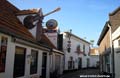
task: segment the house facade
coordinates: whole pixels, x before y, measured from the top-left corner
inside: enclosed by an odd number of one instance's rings
[[[112,39],[114,47],[113,46],[114,50],[114,61],[115,65],[114,66],[115,74],[115,78],[119,78],[120,76],[119,71],[120,73],[120,67],[119,69],[120,63],[119,65],[120,59],[119,61],[120,53],[120,36],[119,38],[120,34],[119,30],[120,32],[120,27],[118,27],[116,31],[112,34]]]
[[[120,8],[119,6],[116,10],[111,13],[110,13],[109,17],[110,15],[110,19],[112,30],[112,40],[113,50],[113,54],[114,62],[113,60],[114,66],[114,72],[115,78],[119,78],[120,77],[119,72],[120,71],[119,64],[120,66],[119,61],[120,63],[119,58],[120,54],[119,53],[120,50],[119,43],[120,29],[120,21],[119,23],[120,19]]]
[[[18,77],[23,78],[28,78],[26,77],[31,78],[29,77],[37,78],[41,76],[46,76],[44,75],[45,73],[47,78],[49,77],[49,64],[48,65],[47,63],[49,63],[49,56],[50,49],[34,44],[34,45],[28,42],[21,39],[14,38],[12,37],[9,35],[2,33],[0,33],[1,47],[1,63],[0,67],[1,67],[0,73],[0,77],[3,78],[14,78]],[[46,66],[42,65],[43,63],[41,62],[45,61],[45,63],[46,61]],[[45,69],[47,70],[42,70],[43,67],[47,68]],[[46,58],[46,60],[43,60],[43,58]],[[14,42],[13,38],[14,39],[16,40]],[[5,55],[4,53],[5,51]]]
[[[42,32],[42,27],[41,23],[43,18],[41,18],[42,11],[40,10],[35,9],[29,10],[20,10],[10,3],[9,1],[5,0],[1,0],[0,3],[1,6],[0,7],[1,11],[0,16],[0,78],[42,78],[50,78],[51,70],[57,69],[58,70],[58,74],[62,74],[62,56],[64,55],[63,52],[59,51],[51,42]],[[31,19],[33,20],[31,24]],[[57,59],[57,60],[54,59],[58,58]],[[59,63],[56,62],[60,61],[59,62]],[[40,12],[40,16],[39,14]]]
[[[59,32],[58,28],[58,24],[56,20],[52,19],[51,19],[47,21],[46,24],[46,28],[43,28],[43,32],[44,34],[48,39],[55,47],[52,51],[51,56],[51,64],[52,68],[51,66],[51,71],[50,71],[52,75],[53,73],[54,77],[56,74],[62,75],[60,74],[63,74],[63,63],[64,53],[62,49],[62,43],[63,44],[61,40],[63,39],[59,40],[60,38],[59,37],[60,33],[59,35],[58,30]],[[61,46],[59,46],[60,44]]]
[[[120,24],[119,20],[120,22],[120,16],[119,18],[120,14],[120,8],[117,8],[116,10],[109,14],[109,20],[105,25],[101,34],[98,41],[100,56],[101,71],[109,73],[111,73],[113,78],[118,78],[120,77],[118,71],[119,73],[119,69],[120,70],[118,66],[119,65],[118,61],[119,63],[118,59],[119,61],[118,56],[119,58],[119,51],[118,53],[119,49],[119,28]]]
[[[90,53],[90,67],[97,68],[99,68],[99,53],[98,48],[91,48]]]
[[[64,57],[64,69],[65,71],[70,70],[74,70],[84,68],[86,68],[90,66],[90,59],[89,55],[90,49],[90,43],[85,40],[84,40],[73,34],[69,32],[64,32],[63,35],[63,50],[65,54]]]

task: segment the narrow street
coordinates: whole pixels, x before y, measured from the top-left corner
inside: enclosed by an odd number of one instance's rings
[[[91,76],[93,75],[96,76],[99,75],[99,69],[82,69],[83,70],[75,71],[75,72],[71,72],[71,73],[64,74],[63,76],[61,76],[60,78],[96,78],[96,77],[83,77],[83,76],[87,76],[89,75]],[[98,77],[97,78],[98,78]]]
[[[120,0],[107,0],[101,1],[103,0],[0,0],[0,78],[120,78],[120,39]]]

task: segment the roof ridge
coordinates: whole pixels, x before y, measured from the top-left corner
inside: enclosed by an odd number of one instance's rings
[[[120,6],[113,11],[114,12],[109,13],[109,16],[111,16],[115,14],[120,10]]]

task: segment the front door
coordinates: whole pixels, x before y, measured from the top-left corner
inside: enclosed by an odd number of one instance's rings
[[[78,69],[81,69],[82,67],[82,58],[78,58]]]
[[[90,59],[88,57],[87,59],[87,69],[89,67],[90,63]]]
[[[43,54],[42,59],[42,78],[46,78],[46,72],[47,60],[47,53],[43,53],[42,56]]]

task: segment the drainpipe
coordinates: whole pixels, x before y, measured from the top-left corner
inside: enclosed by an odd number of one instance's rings
[[[111,55],[112,63],[111,61],[112,69],[112,78],[115,78],[115,70],[114,65],[115,67],[114,55],[114,49],[112,39],[112,30],[110,24],[108,22],[108,26],[110,30],[110,43],[111,51]]]

